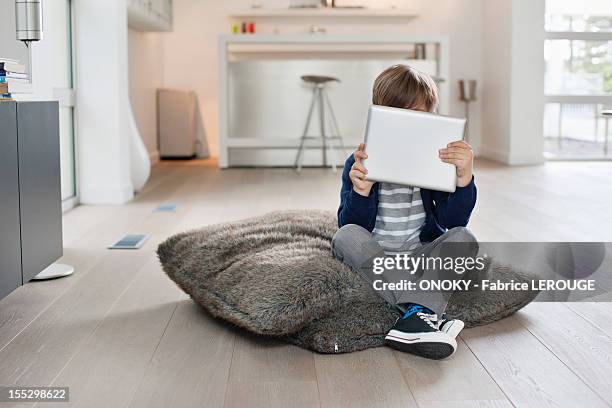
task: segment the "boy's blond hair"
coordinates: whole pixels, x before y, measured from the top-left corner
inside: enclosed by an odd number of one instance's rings
[[[409,66],[398,64],[387,69],[379,75],[374,84],[373,93],[373,104],[377,105],[409,109],[414,109],[418,107],[424,107],[427,111],[432,112],[436,111],[439,103],[438,92],[435,82],[430,76]]]

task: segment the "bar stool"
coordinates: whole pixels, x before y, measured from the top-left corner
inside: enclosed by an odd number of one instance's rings
[[[604,143],[604,155],[608,156],[609,143],[608,138],[609,140],[609,121],[611,117],[612,119],[612,109],[605,109],[607,110],[602,110],[602,112],[601,113],[605,120],[605,124]]]
[[[303,155],[307,139],[318,139],[322,141],[322,150],[323,166],[327,168],[327,145],[332,150],[336,157],[332,163],[332,168],[335,174],[337,171],[337,162],[344,159],[339,156],[334,142],[337,141],[340,148],[346,156],[346,152],[333,109],[328,95],[326,89],[326,85],[331,82],[340,82],[340,80],[334,77],[314,75],[305,75],[300,78],[308,84],[313,85],[313,94],[303,134],[301,137],[300,145],[295,162],[295,167],[299,173],[302,168]],[[320,135],[308,135],[315,107],[318,103],[319,111],[319,119]],[[328,115],[331,120],[330,134],[326,125]]]

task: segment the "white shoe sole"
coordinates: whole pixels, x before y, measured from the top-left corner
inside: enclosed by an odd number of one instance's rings
[[[437,360],[447,358],[453,355],[456,350],[457,346],[456,340],[445,332],[408,333],[401,332],[396,330],[391,330],[385,338],[389,346],[395,349],[417,355],[423,357]]]
[[[452,320],[447,322],[439,329],[443,332],[456,339],[457,337],[464,328],[465,326],[464,322],[460,320]]]

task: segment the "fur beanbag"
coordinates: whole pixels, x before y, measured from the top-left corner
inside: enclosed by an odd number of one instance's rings
[[[383,345],[385,335],[393,325],[398,315],[396,311],[385,303],[357,274],[332,257],[330,243],[337,228],[335,215],[329,212],[317,211],[291,211],[274,213],[238,222],[210,226],[171,237],[159,246],[158,254],[165,273],[188,294],[214,316],[224,319],[253,333],[278,337],[297,345],[323,353],[350,352]],[[467,327],[493,322],[513,313],[531,301],[538,293],[532,292],[483,293],[479,292],[454,293],[446,313],[465,320]],[[522,281],[530,278],[503,266],[493,265],[481,273],[491,279]]]

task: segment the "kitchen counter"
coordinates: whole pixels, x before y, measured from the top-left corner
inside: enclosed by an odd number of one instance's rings
[[[351,150],[362,141],[371,97],[371,88],[374,78],[387,67],[400,62],[411,65],[443,80],[449,76],[449,41],[446,35],[347,35],[313,34],[270,35],[258,34],[254,35],[220,35],[219,40],[219,130],[220,150],[219,165],[223,168],[235,166],[293,166],[311,99],[312,90],[299,79],[302,75],[313,74],[337,76],[342,82],[329,85],[329,94],[347,150]],[[320,143],[312,141],[303,159],[306,165],[316,166],[321,164]],[[441,113],[447,113],[449,104],[448,82],[440,82]],[[426,59],[409,59],[415,44],[427,44]]]

